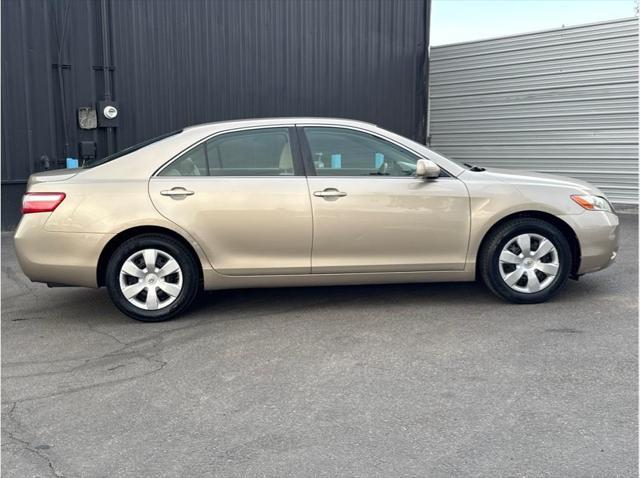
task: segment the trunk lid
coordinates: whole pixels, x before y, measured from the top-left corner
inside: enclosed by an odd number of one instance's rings
[[[46,171],[32,174],[29,178],[27,185],[27,191],[35,184],[44,183],[65,181],[77,175],[81,170],[76,168],[72,169],[59,169]]]

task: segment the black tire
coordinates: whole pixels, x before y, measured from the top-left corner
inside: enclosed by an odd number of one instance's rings
[[[165,235],[149,233],[134,237],[123,242],[112,254],[107,265],[105,281],[111,299],[117,308],[125,314],[134,319],[145,322],[158,322],[170,319],[183,312],[193,303],[201,288],[199,265],[193,255],[180,241]],[[173,302],[163,308],[156,310],[146,310],[131,303],[124,295],[120,286],[120,271],[125,261],[137,252],[145,249],[155,249],[167,253],[179,264],[182,275],[182,288]]]
[[[480,276],[489,289],[497,296],[512,303],[527,304],[540,303],[546,301],[555,295],[566,284],[572,265],[572,256],[569,244],[563,233],[551,223],[537,218],[517,218],[500,225],[487,236],[480,252],[478,265]],[[501,252],[508,243],[521,234],[538,234],[550,240],[556,248],[559,265],[558,272],[552,282],[545,288],[537,292],[520,292],[513,289],[502,278],[499,262]]]

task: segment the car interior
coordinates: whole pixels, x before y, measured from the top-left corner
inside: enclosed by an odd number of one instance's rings
[[[331,128],[305,128],[304,130],[308,141],[316,174],[320,176],[411,176],[415,174],[417,157],[386,142],[365,133]]]
[[[288,131],[275,128],[267,130],[230,133],[212,139],[190,150],[167,167],[159,175],[166,176],[283,176],[294,175],[294,166]],[[304,130],[310,149],[315,173],[320,176],[411,176],[415,174],[417,157],[391,144],[364,133],[330,128],[305,128]]]
[[[285,176],[294,174],[294,166],[288,133],[286,130],[274,129],[265,131],[232,133],[215,138],[192,149],[179,158],[162,171],[159,175],[168,176]]]

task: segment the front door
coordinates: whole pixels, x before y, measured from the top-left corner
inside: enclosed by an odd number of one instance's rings
[[[223,133],[197,145],[173,161],[150,180],[149,189],[152,201],[161,214],[187,231],[201,246],[216,271],[229,275],[290,274],[309,274],[312,233],[312,217],[307,184],[295,144],[295,130],[285,127],[271,127]]]
[[[313,234],[312,273],[392,272],[462,270],[465,265],[470,225],[469,198],[466,188],[462,182],[444,172],[440,178],[428,180],[414,177],[418,156],[395,144],[376,135],[354,129],[330,127],[304,127],[299,129],[305,154],[314,220]]]

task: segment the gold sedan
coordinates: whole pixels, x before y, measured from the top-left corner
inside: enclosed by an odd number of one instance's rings
[[[115,155],[85,163],[82,168],[32,174],[23,201],[23,216],[14,237],[20,265],[30,280],[56,285],[106,287],[115,305],[126,314],[141,321],[163,321],[187,309],[201,289],[450,281],[473,281],[479,276],[496,295],[516,303],[537,303],[551,298],[569,279],[607,267],[616,257],[619,220],[601,191],[582,181],[548,175],[459,165],[417,143],[367,123],[339,119],[283,118],[223,122],[191,127],[129,148]]]

